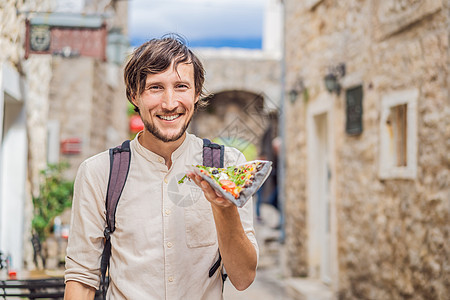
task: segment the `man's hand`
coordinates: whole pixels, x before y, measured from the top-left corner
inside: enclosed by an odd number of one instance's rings
[[[196,183],[202,190],[205,196],[205,197],[210,203],[219,207],[230,207],[234,205],[233,203],[223,197],[213,189],[207,181],[202,179],[201,176],[197,175],[193,173],[188,173],[188,177]]]

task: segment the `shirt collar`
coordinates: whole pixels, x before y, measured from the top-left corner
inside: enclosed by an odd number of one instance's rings
[[[157,162],[164,162],[164,158],[161,156],[151,151],[146,148],[139,142],[138,138],[140,134],[142,134],[143,131],[138,132],[132,142],[137,152],[145,158],[150,161]],[[172,163],[184,153],[188,146],[191,139],[192,139],[192,135],[187,132],[186,131],[186,136],[183,142],[172,154]]]
[[[189,144],[191,139],[192,139],[192,135],[190,134],[186,131],[186,135],[184,140],[182,144],[172,153],[172,163],[182,155],[180,154],[183,154],[187,148]]]

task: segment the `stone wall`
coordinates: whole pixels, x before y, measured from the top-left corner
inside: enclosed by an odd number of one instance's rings
[[[215,94],[226,91],[244,91],[263,96],[264,100],[265,109],[269,110],[278,109],[281,95],[281,88],[280,84],[281,76],[281,69],[280,58],[273,54],[257,50],[237,49],[225,49],[194,49],[194,51],[204,65],[205,71],[205,88],[207,93]]]
[[[230,91],[217,94],[209,100],[209,104],[206,110],[201,110],[196,113],[191,123],[190,130],[199,137],[211,139],[220,137],[225,138],[236,139],[236,142],[242,140],[250,143],[258,147],[262,136],[269,124],[267,114],[262,110],[263,102],[263,97],[255,94],[242,91]]]
[[[94,75],[94,80],[93,84],[94,90],[92,111],[91,111],[93,123],[91,129],[91,145],[90,154],[92,155],[118,145],[128,138],[128,128],[127,107],[128,101],[126,97],[125,86],[123,80],[123,70],[121,66],[96,61]]]
[[[90,131],[92,126],[93,88],[95,59],[91,58],[66,58],[54,56],[52,60],[52,65],[53,75],[51,83],[49,114],[49,120],[54,120],[58,122],[59,126],[59,141],[63,141],[70,138],[79,138],[81,141],[81,153],[68,155],[60,154],[60,161],[67,161],[71,166],[70,172],[66,175],[70,178],[74,178],[79,164],[89,155],[90,143]]]
[[[279,106],[281,94],[281,61],[276,53],[258,50],[236,49],[225,49],[193,49],[204,65],[205,71],[205,92],[210,96],[209,105],[205,110],[201,110],[196,113],[190,126],[189,131],[201,137],[212,139],[217,137],[228,138],[236,144],[241,151],[254,153],[259,151],[262,135],[269,125],[269,112],[279,112]],[[255,155],[246,155],[251,159],[256,159]],[[256,150],[249,151],[248,145]]]
[[[27,76],[27,97],[26,108],[27,112],[28,152],[28,183],[30,188],[27,192],[25,210],[25,217],[24,246],[26,250],[24,259],[26,268],[34,268],[34,264],[32,260],[33,251],[31,243],[31,221],[33,218],[33,209],[32,196],[39,196],[39,186],[42,180],[40,174],[41,170],[45,169],[47,161],[47,121],[49,102],[48,98],[50,87],[50,80],[52,75],[51,64],[51,56],[47,55],[30,57],[24,64]]]
[[[329,67],[341,62],[346,63],[347,73],[342,80],[345,89],[361,82],[364,91],[363,106],[363,134],[351,137],[345,133],[345,93],[332,97],[334,151],[332,173],[337,232],[337,264],[338,272],[332,280],[332,286],[340,299],[443,299],[450,294],[449,238],[450,164],[450,130],[449,124],[450,116],[448,88],[449,66],[449,9],[447,1],[362,1],[286,1],[286,80],[288,88],[301,76],[308,93],[293,104],[287,104],[286,249],[289,258],[288,273],[293,276],[311,276],[308,258],[308,217],[307,130],[306,116],[308,107],[325,94],[323,79]],[[415,179],[381,179],[378,172],[379,166],[381,98],[388,93],[412,88],[419,90],[418,109],[418,148],[417,175]]]
[[[61,154],[60,160],[68,161],[71,166],[67,176],[73,179],[80,163],[88,157],[105,150],[120,143],[127,138],[127,102],[121,77],[121,71],[120,67],[99,61],[95,59],[86,57],[70,58],[54,57],[52,62],[53,76],[51,84],[49,120],[57,120],[60,128],[60,141],[71,138],[79,138],[81,142],[81,154]]]

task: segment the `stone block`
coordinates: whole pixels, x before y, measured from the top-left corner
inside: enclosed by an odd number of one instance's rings
[[[418,21],[423,18],[440,10],[443,6],[442,0],[405,0],[403,1],[375,1],[376,26],[375,35],[378,40],[381,40],[400,31],[413,23]]]

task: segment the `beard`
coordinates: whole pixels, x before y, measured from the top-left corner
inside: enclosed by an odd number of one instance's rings
[[[192,118],[193,117],[191,117],[186,124],[183,125],[183,126],[178,133],[172,136],[168,136],[163,134],[155,125],[143,120],[144,125],[147,131],[149,132],[155,137],[163,142],[172,142],[176,141],[181,138],[186,131],[189,125]]]

